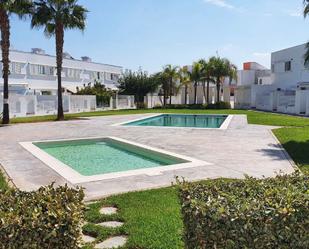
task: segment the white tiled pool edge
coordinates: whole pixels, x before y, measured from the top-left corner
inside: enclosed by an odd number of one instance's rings
[[[196,167],[211,165],[210,163],[174,153],[133,142],[123,139],[116,137],[104,136],[106,137],[91,137],[70,139],[50,140],[39,141],[23,142],[18,143],[33,155],[55,171],[60,175],[73,184],[78,184],[97,181],[117,178],[130,176],[143,175],[153,176],[162,174],[163,172]],[[190,162],[165,166],[149,168],[133,170],[89,176],[83,176],[73,169],[34,145],[34,143],[39,142],[50,142],[71,141],[78,140],[95,139],[107,138],[139,147],[152,151],[185,160]]]
[[[223,116],[227,116],[226,118],[219,128],[215,128],[199,127],[186,127],[166,126],[145,126],[148,128],[155,128],[174,129],[197,129],[201,130],[205,129],[210,130],[226,130],[228,127],[234,115],[222,114],[217,114],[218,116],[222,115]],[[122,126],[131,123],[159,116],[166,114],[169,115],[169,114],[174,115],[211,115],[209,116],[214,115],[216,114],[186,114],[168,113],[160,113],[151,115],[145,117],[132,120],[114,124],[110,125],[113,126]],[[140,127],[142,126],[135,125],[132,125],[128,126],[125,127]]]

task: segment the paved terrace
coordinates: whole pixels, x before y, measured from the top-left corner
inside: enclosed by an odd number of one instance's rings
[[[274,127],[255,125],[248,125],[246,115],[240,115],[234,116],[227,130],[217,130],[182,128],[110,126],[113,124],[150,116],[142,113],[141,115],[110,116],[91,118],[85,120],[14,125],[0,128],[0,163],[18,188],[25,190],[33,190],[56,181],[56,184],[65,184],[66,180],[19,145],[19,142],[43,140],[78,138],[105,136],[113,136],[202,160],[212,164],[199,167],[165,172],[161,175],[154,176],[142,175],[112,179],[82,184],[85,188],[86,196],[88,200],[123,192],[168,186],[174,181],[175,175],[182,176],[189,180],[224,177],[229,178],[243,178],[244,174],[256,177],[273,176],[280,171],[287,173],[293,172],[293,166],[286,156],[285,152],[274,137],[271,131]]]

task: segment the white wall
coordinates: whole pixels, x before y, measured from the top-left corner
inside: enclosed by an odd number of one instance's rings
[[[279,51],[272,53],[271,60],[273,71],[271,76],[272,84],[275,84],[282,88],[287,89],[296,89],[298,83],[305,82],[309,82],[309,71],[304,65],[304,55],[306,51],[305,44],[301,45]],[[285,62],[289,62],[287,61],[291,61],[291,71],[285,72]]]

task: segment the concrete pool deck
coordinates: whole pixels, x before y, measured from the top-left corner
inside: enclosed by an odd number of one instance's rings
[[[234,115],[226,130],[179,128],[175,129],[160,127],[153,128],[141,127],[111,126],[115,124],[150,116],[151,114],[139,114],[137,115],[107,116],[90,118],[86,120],[24,124],[0,127],[0,136],[2,141],[0,145],[0,163],[8,175],[17,187],[23,190],[33,190],[53,182],[59,184],[70,183],[22,147],[19,142],[96,137],[112,136],[201,160],[209,163],[202,166],[191,168],[166,171],[159,175],[137,175],[85,183],[80,184],[85,190],[87,200],[95,199],[113,194],[131,191],[168,186],[175,180],[175,176],[182,176],[191,181],[205,179],[222,177],[231,178],[243,178],[245,174],[256,177],[270,177],[280,172],[289,173],[294,171],[293,165],[271,131],[275,127],[256,125],[248,125],[246,115]]]

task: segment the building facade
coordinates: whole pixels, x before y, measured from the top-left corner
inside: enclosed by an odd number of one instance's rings
[[[52,95],[56,94],[57,88],[56,57],[46,54],[44,50],[35,48],[30,52],[25,52],[14,50],[10,51],[10,67],[9,86],[11,92],[21,94],[29,92],[37,94],[41,94]],[[62,85],[65,90],[69,92],[76,92],[78,88],[82,88],[87,85],[99,82],[109,88],[115,90],[117,89],[117,83],[122,71],[122,67],[118,66],[92,62],[89,57],[83,57],[79,60],[75,59],[68,53],[64,53],[63,58]],[[0,78],[0,93],[3,87],[3,80]],[[2,70],[2,65],[0,65],[0,70]]]
[[[235,106],[238,108],[255,108],[261,110],[292,114],[305,115],[309,116],[309,65],[305,65],[304,56],[306,52],[306,43],[298,46],[293,47],[274,52],[271,56],[271,69],[270,84],[254,85],[240,85],[236,87],[235,102]]]

